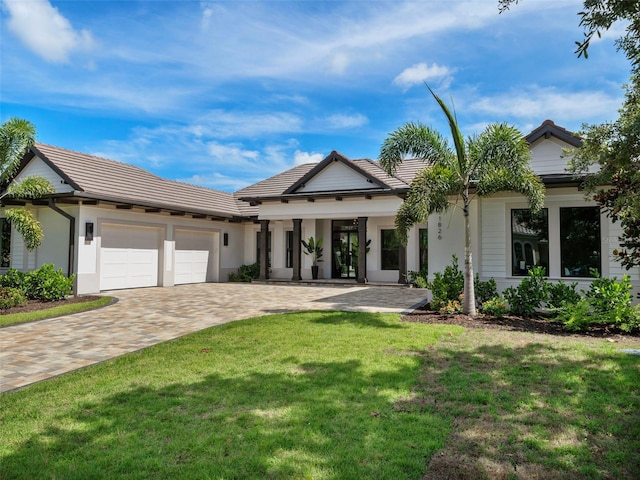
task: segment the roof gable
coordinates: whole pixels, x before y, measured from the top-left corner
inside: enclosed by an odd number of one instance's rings
[[[574,147],[578,147],[582,145],[581,139],[571,132],[557,125],[551,120],[547,119],[538,127],[528,134],[525,138],[530,145],[542,138],[548,139],[552,136]]]
[[[324,159],[283,192],[285,194],[338,191],[381,189],[389,190],[391,187],[378,178],[334,150]]]
[[[32,154],[30,159],[26,160],[20,168],[19,172],[15,175],[15,180],[19,182],[27,177],[34,176],[42,177],[50,182],[54,189],[55,193],[68,193],[77,190],[81,190],[77,185],[43,156]]]

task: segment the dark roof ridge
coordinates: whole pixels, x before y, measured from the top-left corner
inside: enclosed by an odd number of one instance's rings
[[[582,141],[579,136],[563,127],[556,124],[550,119],[546,119],[537,127],[524,137],[530,145],[531,144],[540,138],[544,137],[546,138],[551,135],[573,146],[578,147],[582,145]]]

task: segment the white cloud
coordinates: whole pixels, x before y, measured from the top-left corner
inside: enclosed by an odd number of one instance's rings
[[[435,63],[429,66],[425,63],[419,63],[407,68],[397,76],[396,76],[392,83],[406,89],[415,85],[422,84],[426,81],[441,78],[445,78],[450,76],[453,70],[445,66],[441,66]]]
[[[324,155],[320,153],[314,153],[304,152],[297,149],[294,154],[294,164],[299,165],[309,163],[317,163],[323,160]]]
[[[176,180],[181,182],[213,189],[227,191],[237,191],[249,185],[250,183],[244,180],[227,176],[219,173],[214,173],[210,174],[196,174],[186,178],[178,178]]]
[[[215,141],[211,141],[206,144],[207,150],[206,152],[216,165],[232,165],[236,167],[243,165],[249,166],[259,158],[259,152],[252,150],[247,150],[238,144],[229,144],[225,145]]]
[[[476,101],[472,101],[467,108],[472,111],[485,115],[489,115],[499,118],[510,116],[522,119],[538,118],[543,119],[556,119],[577,121],[609,115],[616,112],[622,101],[621,97],[612,96],[602,91],[585,91],[569,92],[558,90],[554,88],[539,88],[536,87],[515,92],[511,91],[500,95],[482,98]]]
[[[201,24],[203,29],[209,28],[214,11],[212,4],[203,2],[201,5],[202,13],[202,17]]]
[[[225,142],[214,136],[209,131],[190,124],[183,125],[170,124],[151,128],[135,128],[128,139],[104,142],[100,148],[88,149],[95,155],[137,165],[166,178],[177,178],[185,182],[227,191],[234,191],[243,187],[274,175],[301,163],[316,162],[324,158],[321,153],[300,151],[298,139],[291,138],[268,144],[259,144],[249,146],[242,142]]]
[[[10,29],[20,40],[26,46],[35,53],[47,61],[54,63],[66,63],[70,54],[76,50],[89,50],[93,45],[94,41],[90,32],[84,29],[79,31],[73,28],[69,20],[46,0],[3,0],[3,5],[9,13],[10,17],[7,23]]]
[[[364,125],[368,123],[368,118],[361,114],[355,114],[351,115],[347,114],[336,114],[326,117],[326,123],[330,128],[337,129],[353,128],[358,127]]]
[[[286,112],[280,112],[276,111],[265,113],[232,112],[220,109],[216,109],[199,118],[193,128],[197,127],[208,134],[220,138],[229,138],[243,136],[250,136],[257,137],[272,133],[294,133],[302,130],[302,119],[296,115]]]

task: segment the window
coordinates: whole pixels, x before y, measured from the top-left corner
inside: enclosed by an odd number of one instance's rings
[[[399,270],[399,243],[396,237],[395,230],[381,230],[381,270]]]
[[[285,234],[286,234],[285,265],[286,268],[293,268],[293,231],[286,231]]]
[[[11,222],[4,218],[0,218],[0,268],[10,268],[11,248]]]
[[[261,231],[257,231],[256,240],[256,263],[260,263],[260,249]],[[268,232],[267,243],[268,264],[269,268],[271,265],[271,231]]]
[[[424,228],[419,230],[419,267],[420,271],[424,271],[428,270],[428,229]]]
[[[512,209],[511,214],[512,269],[512,275],[517,276],[522,276],[527,275],[528,270],[535,266],[539,266],[543,267],[545,271],[545,275],[548,275],[549,263],[548,218],[548,209],[544,209],[534,217],[529,209]]]
[[[600,212],[598,207],[573,207],[571,208],[560,208],[561,265],[561,276],[566,277],[590,277],[592,268],[600,274],[601,270]]]

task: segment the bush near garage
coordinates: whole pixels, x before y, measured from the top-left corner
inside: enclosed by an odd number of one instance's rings
[[[0,276],[0,288],[7,289],[12,289],[21,291],[27,299],[48,302],[61,300],[72,294],[73,282],[74,276],[67,277],[61,269],[55,270],[54,264],[46,264],[35,271],[24,273],[12,268],[9,269],[6,274]]]
[[[255,279],[259,279],[260,269],[260,265],[257,261],[256,263],[247,265],[241,265],[236,273],[229,273],[229,282],[250,282]]]
[[[2,287],[0,290],[0,310],[6,310],[18,306],[27,304],[27,299],[22,290],[17,288],[7,287]]]

